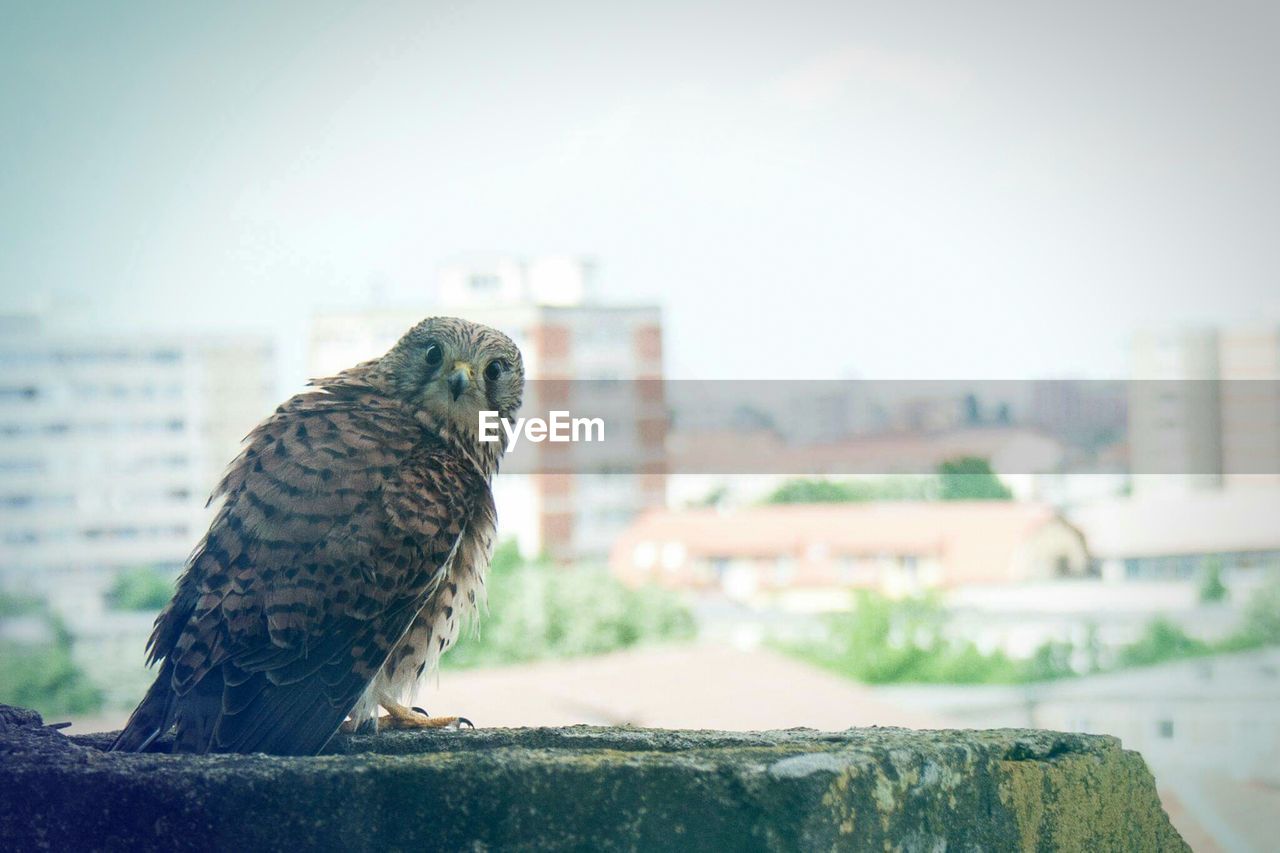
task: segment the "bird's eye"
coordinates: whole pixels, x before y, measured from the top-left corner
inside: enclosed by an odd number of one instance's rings
[[[438,345],[432,344],[427,348],[426,355],[426,361],[428,366],[433,367],[439,366],[443,360],[443,354],[442,350]]]
[[[506,368],[506,362],[500,359],[491,362],[485,367],[484,376],[487,381],[495,381],[499,378]]]

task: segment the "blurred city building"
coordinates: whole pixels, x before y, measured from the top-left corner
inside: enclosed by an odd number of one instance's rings
[[[1210,570],[1221,572],[1223,582],[1232,587],[1253,588],[1267,579],[1269,573],[1280,569],[1280,487],[1255,487],[1173,494],[1140,495],[1091,503],[1072,509],[1068,518],[1084,533],[1101,575],[1105,580],[1198,581]]]
[[[1280,381],[1280,326],[1253,330],[1188,329],[1136,334],[1133,344],[1129,407],[1130,457],[1135,493],[1175,492],[1280,482]]]
[[[1080,654],[1095,653],[1108,660],[1119,649],[1140,639],[1155,619],[1165,620],[1199,642],[1219,643],[1240,629],[1244,604],[1261,587],[1280,578],[1280,538],[1273,520],[1280,515],[1280,490],[1249,489],[1108,500],[1062,514],[1041,503],[1022,501],[909,501],[697,507],[646,514],[621,536],[610,561],[615,576],[632,585],[651,583],[692,593],[703,635],[751,648],[771,636],[803,637],[813,629],[796,618],[810,613],[848,610],[851,589],[871,589],[897,598],[937,590],[950,615],[948,635],[986,652],[1001,651],[1015,659],[1028,659],[1047,643],[1070,643]],[[763,494],[771,480],[745,477],[736,486],[743,493]],[[1202,590],[1211,573],[1225,588],[1218,600],[1204,600]]]
[[[655,305],[615,305],[599,299],[598,266],[588,259],[555,257],[526,260],[498,257],[449,264],[440,271],[436,296],[413,305],[364,307],[320,313],[313,318],[310,342],[310,370],[313,376],[325,376],[386,352],[404,332],[428,315],[454,314],[501,329],[516,342],[523,354],[528,387],[524,413],[561,409],[590,416],[594,400],[581,397],[610,392],[632,395],[636,417],[625,419],[638,433],[630,438],[660,459],[665,439],[665,418],[660,381],[610,381],[663,379],[661,310]],[[494,481],[503,536],[515,536],[526,556],[545,554],[558,561],[604,559],[618,533],[644,509],[664,505],[666,479],[661,466],[630,474],[574,473],[571,458],[573,447],[544,444],[520,452],[528,470],[546,467],[562,473],[534,475],[507,473]]]
[[[74,634],[76,656],[92,655],[96,672],[113,684],[112,663],[127,659],[130,673],[141,668],[141,643],[155,614],[111,611],[105,594],[121,571],[146,567],[164,576],[177,574],[211,518],[205,503],[223,468],[237,453],[242,438],[276,404],[274,349],[269,339],[253,336],[105,336],[60,333],[43,327],[39,317],[7,318],[0,346],[0,458],[0,588],[44,599]]]
[[[888,432],[847,437],[842,440],[792,444],[776,431],[763,428],[684,429],[678,420],[667,439],[668,505],[674,508],[710,502],[730,506],[756,502],[800,472],[805,476],[845,480],[934,475],[944,462],[967,457],[985,459],[1019,499],[1037,500],[1045,490],[1045,477],[1056,483],[1062,479],[1054,474],[1067,451],[1059,441],[1028,427],[955,428],[937,432],[906,433]],[[1092,485],[1107,494],[1118,488],[1115,475]]]
[[[651,512],[642,517],[617,540],[610,564],[615,575],[628,584],[656,583],[661,586],[709,592],[743,602],[768,603],[786,610],[846,610],[850,588],[875,589],[897,597],[930,589],[1086,577],[1091,565],[1082,535],[1043,504],[998,501],[951,502],[892,502],[758,506],[725,511],[711,508]]]
[[[1059,441],[1030,428],[992,426],[988,427],[956,427],[935,432],[884,434],[798,448],[787,457],[791,469],[818,473],[861,472],[868,475],[935,474],[945,462],[963,458],[985,459],[996,473],[1000,474],[1017,496],[1028,499],[1035,498],[1035,476],[1057,470],[1066,451]]]
[[[1261,588],[1280,579],[1280,488],[1261,487],[1143,493],[1130,497],[1112,497],[1069,508],[1064,516],[1083,537],[1092,561],[1091,577],[1069,581],[1039,581],[997,585],[973,585],[948,591],[946,602],[952,616],[950,628],[956,637],[972,641],[983,650],[1001,649],[1015,658],[1026,658],[1045,642],[1068,642],[1078,649],[1094,647],[1103,655],[1139,640],[1153,620],[1163,620],[1201,643],[1221,643],[1240,628],[1244,605]],[[1221,584],[1221,592],[1205,601],[1205,584]]]
[[[1102,674],[1039,685],[1033,695],[1032,724],[1041,728],[1111,734],[1122,738],[1127,748],[1139,751],[1156,768],[1179,772],[1217,770],[1240,779],[1262,779],[1280,786],[1280,649],[1271,648],[1250,652],[1217,655],[1122,672]]]
[[[1050,643],[1069,644],[1073,650],[1070,665],[1078,671],[1087,671],[1094,662],[1111,664],[1118,650],[1141,639],[1155,620],[1171,624],[1187,636],[1206,643],[1222,641],[1241,628],[1241,608],[1231,601],[1200,602],[1198,581],[1117,581],[1094,578],[974,585],[947,590],[944,601],[949,615],[947,634],[953,640],[972,643],[983,652],[1001,651],[1015,660],[1028,660]]]
[[[997,686],[912,685],[876,687],[872,695],[886,707],[904,707],[947,720],[950,725],[981,728],[1028,727],[1111,735],[1121,739],[1125,748],[1141,752],[1159,782],[1163,802],[1185,837],[1202,840],[1196,850],[1274,850],[1275,819],[1280,807],[1280,649],[1223,654],[1037,684]]]
[[[1225,487],[1280,486],[1280,324],[1269,328],[1224,330],[1219,337],[1219,370],[1224,381],[1221,393],[1221,418],[1224,483]]]
[[[78,588],[61,573],[148,565],[178,570],[201,534],[208,517],[205,505],[218,476],[238,451],[243,436],[274,407],[274,350],[269,339],[254,337],[96,337],[45,332],[35,317],[0,340],[0,434],[4,439],[0,462],[5,484],[0,500],[0,565],[5,583],[50,586],[65,594]]]
[[[1106,381],[1057,379],[1030,382],[1030,400],[1024,420],[1028,424],[1057,438],[1067,445],[1094,448],[1107,447],[1124,436],[1127,422],[1127,385],[1122,381]]]

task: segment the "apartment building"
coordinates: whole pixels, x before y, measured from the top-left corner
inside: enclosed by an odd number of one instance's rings
[[[1133,346],[1133,380],[1130,384],[1129,407],[1130,462],[1136,492],[1181,492],[1237,486],[1280,484],[1280,326],[1220,330],[1208,328],[1139,333]]]
[[[275,406],[274,350],[270,339],[253,336],[109,336],[59,333],[42,325],[38,317],[7,318],[0,346],[0,586],[47,595],[55,608],[70,618],[86,618],[102,610],[102,593],[120,569],[147,566],[176,573],[198,541],[210,517],[205,504],[221,470],[237,451],[241,438]]]

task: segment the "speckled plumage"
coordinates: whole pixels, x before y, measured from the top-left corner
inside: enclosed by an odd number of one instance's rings
[[[193,553],[173,599],[160,615],[149,645],[151,663],[160,663],[158,677],[113,748],[142,751],[173,725],[177,751],[317,753],[349,715],[355,722],[376,715],[378,705],[403,700],[455,639],[461,618],[478,607],[495,531],[491,485],[503,444],[478,442],[477,415],[483,407],[511,417],[520,404],[524,376],[519,351],[507,337],[492,329],[452,318],[430,318],[409,331],[386,356],[313,384],[318,388],[293,397],[254,430],[213,495],[224,500],[206,536]]]

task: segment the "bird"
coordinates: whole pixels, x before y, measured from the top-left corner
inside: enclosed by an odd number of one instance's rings
[[[161,736],[173,731],[171,752],[315,755],[343,728],[456,728],[469,721],[455,716],[432,717],[409,703],[419,682],[455,641],[463,621],[477,615],[485,600],[485,574],[495,538],[496,515],[491,487],[503,453],[503,442],[479,440],[479,411],[490,411],[510,420],[523,402],[524,370],[520,351],[507,334],[457,317],[430,317],[415,325],[383,356],[315,381],[251,430],[209,499],[217,507],[211,526],[183,567],[172,598],[157,618],[146,649],[149,666],[160,665],[154,682],[110,748],[119,752],[158,749]]]

